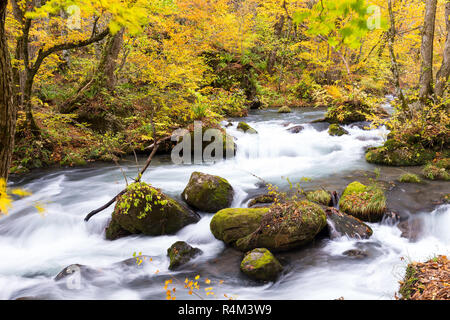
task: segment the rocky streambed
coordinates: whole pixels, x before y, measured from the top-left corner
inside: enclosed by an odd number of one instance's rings
[[[280,114],[275,110],[255,111],[244,120],[256,132],[247,134],[237,129],[241,119],[232,122],[226,131],[236,138],[237,153],[233,159],[201,165],[174,165],[166,155],[156,158],[142,180],[159,190],[163,196],[159,201],[174,201],[173,207],[179,209],[166,211],[160,218],[182,212],[182,221],[174,225],[158,223],[162,228],[150,230],[118,220],[121,228],[128,227],[113,240],[107,240],[113,206],[86,222],[82,221],[87,212],[102,205],[125,187],[121,170],[113,165],[95,165],[91,167],[39,171],[13,180],[13,185],[29,189],[34,195],[17,201],[10,215],[0,220],[0,299],[34,298],[59,299],[166,299],[165,282],[169,279],[194,279],[198,274],[202,295],[207,297],[203,287],[212,287],[216,298],[261,299],[393,299],[409,261],[426,259],[449,251],[450,205],[444,203],[443,197],[450,192],[449,182],[425,180],[419,184],[398,182],[399,177],[406,172],[419,173],[420,167],[382,167],[367,163],[364,158],[366,149],[381,145],[389,132],[384,127],[367,131],[364,124],[350,124],[330,133],[327,123],[310,123],[323,117],[324,110],[303,108]],[[228,241],[211,227],[218,210],[244,211],[254,197],[268,192],[261,180],[279,186],[280,191],[289,191],[289,181],[300,182],[305,191],[328,190],[334,198],[329,204],[301,205],[318,214],[310,223],[310,235],[307,239],[297,231],[296,241],[287,241],[282,249],[260,237],[239,241],[255,231],[261,225],[259,220],[235,241]],[[375,180],[383,191],[386,208],[381,216],[358,223],[326,208],[335,205],[349,184],[356,181],[369,187]],[[221,180],[211,184],[202,196],[186,188],[195,172],[214,175],[226,180],[232,190],[212,204],[208,195],[215,189],[228,190]],[[125,174],[135,176],[138,169],[133,160],[123,163]],[[177,298],[198,299],[180,284],[177,288]],[[266,266],[268,278],[262,277],[251,267]],[[40,215],[33,206],[36,202],[46,208],[45,215]],[[252,221],[238,221],[235,227],[250,227]],[[271,247],[269,253],[261,250],[245,255],[259,246]],[[359,230],[358,236],[344,231],[349,228]],[[292,215],[293,227],[299,226],[298,217]],[[180,253],[186,253],[190,258],[183,262]],[[127,213],[129,200],[120,208]],[[336,223],[347,228],[336,228]],[[79,278],[70,278],[77,273]],[[148,194],[158,196],[150,190]]]

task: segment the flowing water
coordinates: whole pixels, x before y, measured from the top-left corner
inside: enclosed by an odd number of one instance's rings
[[[12,181],[11,186],[26,188],[32,192],[31,196],[16,201],[9,215],[0,219],[0,299],[34,298],[51,299],[165,299],[164,280],[174,277],[183,282],[186,276],[202,275],[201,281],[209,277],[216,298],[224,298],[224,294],[240,299],[333,299],[341,297],[348,299],[393,299],[408,260],[426,259],[438,254],[448,254],[450,243],[450,205],[435,206],[433,203],[441,194],[450,192],[448,183],[429,183],[422,185],[392,187],[387,200],[404,217],[413,216],[421,225],[420,235],[413,241],[401,236],[402,232],[395,223],[387,221],[377,224],[370,224],[375,233],[369,240],[358,240],[341,237],[331,239],[324,237],[301,249],[277,255],[285,268],[278,282],[262,284],[249,280],[238,271],[242,255],[214,238],[208,228],[213,214],[202,214],[202,220],[196,224],[187,226],[175,235],[154,237],[132,236],[113,241],[104,240],[104,231],[113,208],[101,212],[86,223],[82,220],[88,212],[104,204],[125,187],[122,171],[116,166],[100,164],[89,167],[38,171]],[[323,124],[308,123],[323,116],[324,110],[303,108],[288,114],[279,114],[272,110],[254,112],[244,120],[258,131],[257,136],[236,131],[237,119],[227,131],[236,138],[238,150],[235,158],[213,164],[195,165],[173,165],[168,156],[158,156],[142,179],[181,201],[180,194],[187,183],[192,172],[197,171],[218,175],[227,179],[236,191],[232,207],[245,207],[252,196],[264,192],[258,177],[287,189],[286,177],[295,182],[304,177],[313,179],[303,185],[308,189],[323,187],[340,192],[353,180],[368,181],[376,167],[365,162],[364,153],[367,147],[381,145],[387,133],[385,127],[367,131],[361,126],[345,126],[350,135],[331,137]],[[179,272],[168,272],[167,248],[177,240],[185,241],[205,252],[188,267]],[[54,277],[64,268],[72,263],[91,267],[74,288],[66,281],[54,282]],[[380,180],[388,185],[403,169],[382,168]],[[123,163],[124,172],[130,177],[135,176],[139,168],[132,160]],[[187,290],[175,281],[177,288],[176,298],[199,298],[187,294]],[[131,258],[135,251],[152,258],[139,265]],[[299,133],[290,133],[287,128],[300,124],[305,128]],[[343,253],[351,249],[360,250],[364,255],[348,256]],[[34,205],[45,206],[45,214],[39,214]]]

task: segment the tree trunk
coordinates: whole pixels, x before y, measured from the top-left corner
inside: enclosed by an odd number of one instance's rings
[[[16,123],[16,118],[17,112],[13,97],[12,82],[11,66],[7,42],[5,32],[5,24],[7,0],[0,0],[0,178],[7,179],[12,156],[12,152],[14,144],[14,139]]]
[[[432,68],[433,64],[433,45],[435,26],[436,9],[437,5],[437,0],[426,0],[425,16],[424,20],[424,24],[422,34],[421,54],[422,58],[421,71],[419,83],[420,89],[419,96],[422,103],[426,103],[431,96],[433,91],[432,86],[433,76],[433,72]]]
[[[390,28],[387,34],[388,42],[388,47],[390,56],[391,64],[391,69],[394,79],[394,84],[397,97],[399,98],[403,109],[406,109],[407,105],[400,83],[400,78],[399,69],[394,49],[394,45],[396,33],[395,22],[395,18],[394,13],[392,7],[392,0],[388,0],[388,7],[390,19]]]
[[[450,73],[450,20],[449,22],[450,14],[450,2],[445,2],[445,13],[446,29],[447,35],[444,48],[442,65],[436,75],[435,95],[438,99],[443,97],[444,93]]]
[[[115,70],[116,70],[118,57],[122,46],[123,40],[124,30],[123,28],[114,35],[109,35],[108,37],[103,51],[101,60],[97,71],[98,81],[98,85],[102,86],[106,86],[108,90],[113,91],[115,87],[116,83],[116,79]]]

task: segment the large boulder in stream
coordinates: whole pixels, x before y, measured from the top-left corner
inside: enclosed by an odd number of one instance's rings
[[[284,251],[299,247],[313,240],[316,235],[327,225],[325,212],[319,205],[306,200],[301,201],[292,201],[271,206],[268,213],[264,215],[257,230],[247,236],[236,241],[236,247],[240,250],[245,252],[257,248],[266,248],[272,251]]]
[[[367,186],[356,181],[349,184],[344,191],[340,199],[339,204],[340,210],[357,218],[369,222],[376,222],[381,221],[386,211],[386,198],[382,189],[373,185]]]
[[[425,149],[419,144],[412,145],[392,139],[390,139],[385,142],[383,146],[370,148],[368,150],[365,157],[367,162],[377,164],[392,166],[412,166],[423,165],[428,161],[433,159],[435,155],[434,151]]]
[[[211,231],[216,238],[223,241],[227,244],[234,244],[237,240],[246,236],[258,229],[262,220],[263,216],[269,212],[269,208],[227,208],[216,213],[210,223],[210,227]]]
[[[187,185],[182,194],[182,198],[192,207],[202,211],[214,213],[231,205],[234,194],[234,190],[227,180],[218,176],[211,175],[199,172],[193,172]]]
[[[276,279],[282,271],[282,267],[278,260],[276,259],[270,251],[264,248],[257,248],[247,253],[241,263],[240,267],[241,271],[251,278],[256,280],[269,281],[277,280]]]
[[[169,270],[173,270],[187,263],[199,255],[202,254],[202,250],[193,247],[183,241],[177,241],[167,250],[167,254],[170,260]]]
[[[234,142],[235,138],[227,133],[224,129],[220,128],[206,127],[201,127],[201,129],[194,128],[194,132],[191,131],[179,136],[179,143],[182,143],[185,138],[190,140],[189,144],[190,146],[191,154],[194,155],[196,149],[201,147],[202,154],[204,153],[206,148],[212,146],[215,142],[216,136],[221,138],[222,153],[224,158],[234,157],[236,153],[237,147],[236,143]],[[196,137],[195,130],[198,130],[198,141],[196,141]],[[211,156],[215,156],[215,152],[214,149],[211,153]]]
[[[343,235],[347,236],[351,238],[362,239],[368,239],[373,233],[372,229],[367,225],[360,220],[354,217],[339,211],[339,210],[330,207],[326,209],[327,219],[328,219],[329,231],[331,237],[338,237]]]
[[[198,222],[201,219],[199,215],[163,193],[159,190],[145,183],[134,183],[128,186],[125,193],[118,198],[110,223],[106,230],[106,238],[112,240],[116,239],[124,235],[133,234],[142,234],[154,236],[168,234],[174,234],[182,228],[189,224]]]

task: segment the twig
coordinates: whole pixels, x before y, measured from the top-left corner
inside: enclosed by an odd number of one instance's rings
[[[121,196],[126,193],[126,189],[124,189],[107,203],[101,207],[92,211],[86,216],[84,220],[87,222],[91,217],[100,212],[106,209],[110,206]],[[151,153],[148,158],[144,167],[139,173],[137,177],[136,177],[134,181],[136,182],[140,182],[142,176],[150,164],[153,157],[156,153],[157,149],[159,148],[159,144],[162,140],[158,140],[154,145],[154,147]]]

